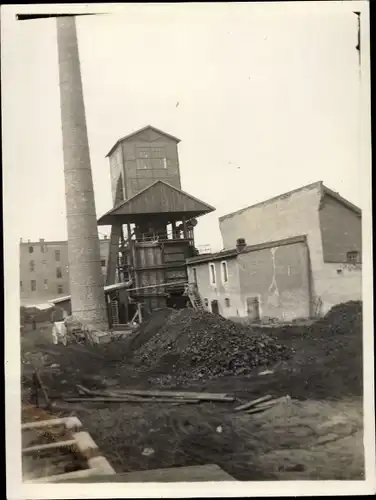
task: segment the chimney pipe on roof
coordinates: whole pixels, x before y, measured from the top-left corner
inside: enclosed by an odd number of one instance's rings
[[[244,238],[238,238],[236,242],[236,248],[238,252],[242,252],[246,247],[246,242]]]

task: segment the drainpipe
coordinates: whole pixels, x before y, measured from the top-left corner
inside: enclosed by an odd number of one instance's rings
[[[87,133],[75,19],[74,15],[69,17],[57,17],[57,33],[61,112],[67,218],[69,273],[72,313],[82,320],[101,330],[108,330],[108,322],[104,291],[104,281],[101,270],[100,247],[98,233],[92,176]]]

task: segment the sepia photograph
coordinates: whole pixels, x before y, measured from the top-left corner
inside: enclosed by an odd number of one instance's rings
[[[310,2],[3,5],[1,9],[5,291],[6,410],[8,499],[170,497],[341,494],[375,493],[371,159],[369,4],[365,1],[331,2]]]

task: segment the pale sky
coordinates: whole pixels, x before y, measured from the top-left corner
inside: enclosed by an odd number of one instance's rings
[[[326,185],[361,207],[359,147],[359,73],[357,44],[357,20],[350,2],[347,9],[333,11],[330,3],[321,2],[321,8],[311,12],[287,3],[288,8],[281,8],[274,4],[206,4],[146,5],[125,9],[125,15],[90,16],[78,18],[77,25],[89,140],[98,217],[112,207],[109,165],[105,155],[118,138],[146,125],[150,124],[180,138],[179,155],[183,190],[216,207],[215,213],[200,218],[195,232],[197,245],[211,245],[213,251],[222,248],[218,222],[220,216],[315,181],[323,180]],[[55,240],[66,239],[65,205],[55,20],[44,20],[21,22],[12,20],[3,25],[2,41],[3,125],[5,129],[3,139],[4,185],[9,203],[4,216],[13,218],[12,234],[18,238]],[[100,233],[108,232],[109,228],[101,227]]]

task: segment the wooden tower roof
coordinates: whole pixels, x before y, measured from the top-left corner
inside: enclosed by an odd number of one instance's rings
[[[131,133],[117,140],[110,150],[107,154],[106,157],[110,156],[116,147],[122,142],[130,139],[148,130],[152,130],[163,136],[168,137],[178,143],[180,142],[180,139],[157,128],[150,125],[148,125]]]
[[[147,216],[164,214],[168,220],[179,220],[183,217],[189,218],[198,217],[207,213],[213,212],[215,208],[164,181],[158,180],[131,198],[122,202],[98,219],[98,225],[105,225],[135,223],[143,219]]]

